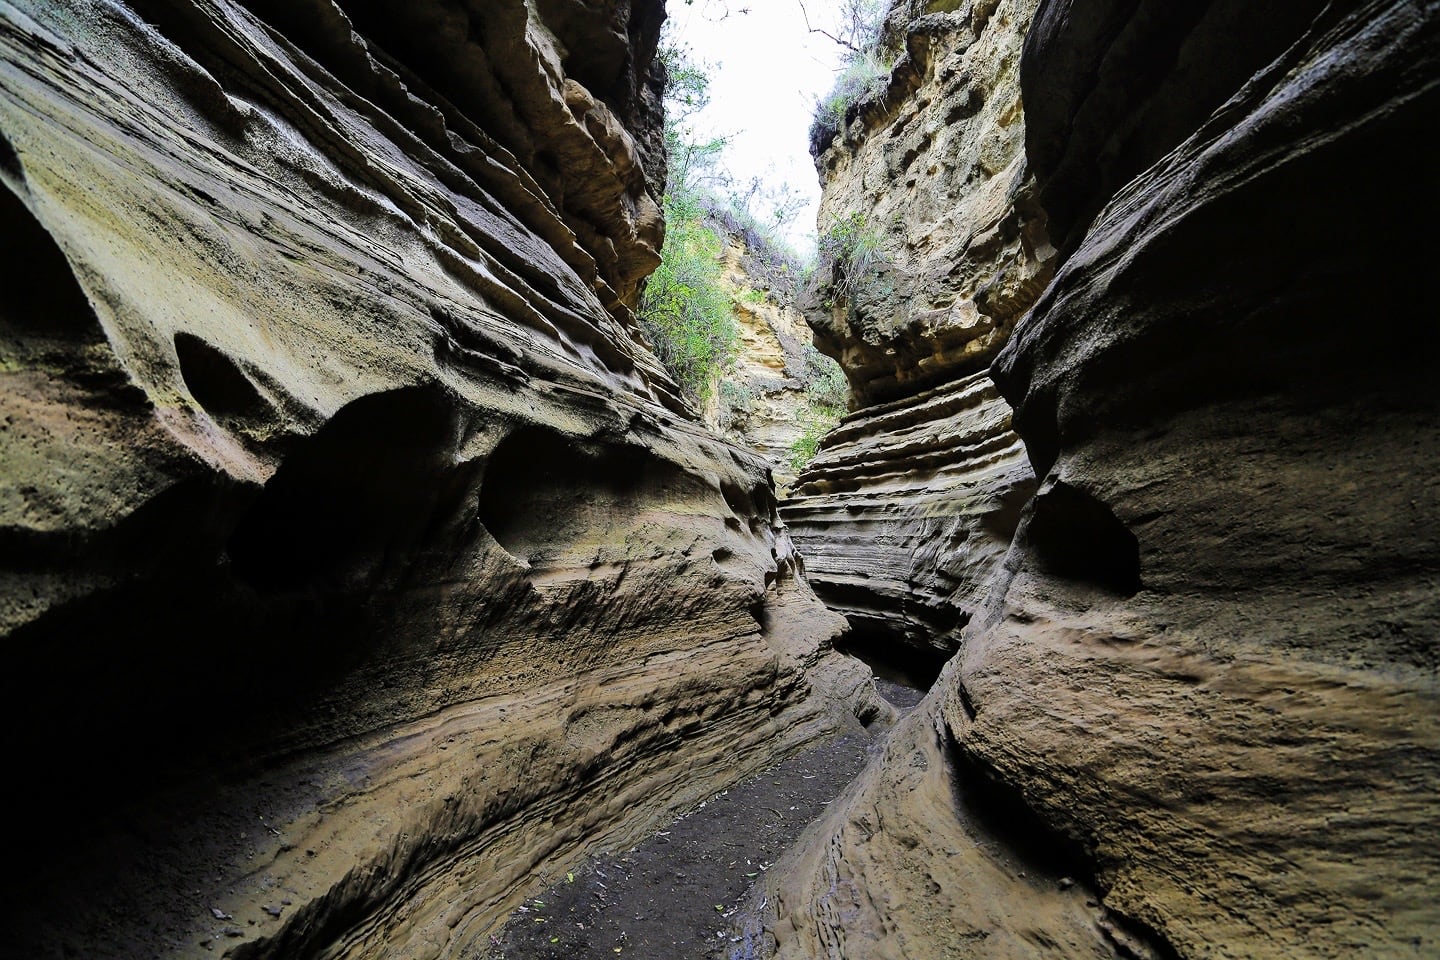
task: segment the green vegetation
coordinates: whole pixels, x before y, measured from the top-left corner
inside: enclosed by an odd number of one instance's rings
[[[638,320],[653,344],[657,356],[692,402],[704,403],[719,373],[732,361],[738,337],[729,294],[721,283],[724,239],[708,225],[701,187],[714,170],[724,139],[700,140],[687,122],[708,100],[708,79],[681,50],[671,47],[660,53],[668,75],[664,134],[669,155],[669,173],[663,205],[667,226],[660,264],[648,282],[639,305]]]
[[[848,385],[841,368],[834,360],[822,354],[812,346],[807,345],[804,352],[805,370],[802,376],[806,394],[806,405],[799,412],[802,434],[790,445],[790,465],[797,471],[803,470],[816,456],[823,437],[836,427],[843,416],[848,396]]]
[[[699,137],[690,120],[709,102],[709,79],[684,49],[669,44],[659,52],[667,75],[665,136],[669,171],[663,203],[667,229],[659,266],[650,277],[636,315],[662,363],[694,404],[703,405],[734,357],[738,341],[731,294],[723,287],[721,262],[728,233],[746,246],[743,267],[750,276],[770,279],[770,290],[740,294],[742,302],[759,303],[768,297],[779,303],[793,303],[805,271],[797,256],[780,240],[780,231],[804,205],[804,199],[784,187],[769,187],[758,178],[739,188],[720,166],[727,139]]]
[[[818,243],[818,262],[815,275],[818,279],[820,298],[824,306],[831,307],[841,302],[853,300],[856,295],[879,278],[879,269],[884,260],[880,247],[881,239],[879,233],[869,226],[863,213],[854,212],[831,225],[821,236]]]
[[[817,100],[810,135],[810,151],[817,158],[844,129],[851,107],[884,89],[893,65],[892,59],[883,52],[881,43],[887,3],[883,0],[840,0],[837,13],[838,24],[833,32],[812,27],[812,31],[825,34],[846,50],[835,84],[827,95]]]
[[[730,295],[721,283],[722,272],[720,258],[725,245],[719,234],[705,225],[702,207],[694,196],[673,192],[664,198],[667,232],[661,254],[661,264],[652,275],[640,302],[639,321],[654,345],[657,356],[690,398],[702,402],[707,399],[716,376],[733,358],[739,334],[732,316]]]

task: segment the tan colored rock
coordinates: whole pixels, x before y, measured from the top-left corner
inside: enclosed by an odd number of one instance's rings
[[[989,574],[1009,546],[1022,507],[1034,489],[1034,477],[1019,438],[1010,431],[1010,410],[983,372],[913,398],[865,408],[851,415],[825,439],[824,446],[782,508],[782,515],[805,562],[807,579],[827,605],[846,616],[852,628],[869,636],[939,654],[953,653],[959,632],[981,599]]]
[[[1010,412],[983,372],[1049,279],[1053,256],[1025,161],[1018,64],[1025,29],[1036,5],[1033,0],[972,4],[896,2],[887,20],[883,51],[898,59],[885,91],[853,107],[847,125],[817,159],[824,186],[820,228],[865,231],[876,245],[867,268],[844,265],[818,293],[829,308],[808,311],[818,345],[842,363],[853,390],[851,418],[825,440],[819,457],[801,476],[785,512],[821,597],[886,650],[949,654],[980,598],[982,585],[1005,549],[1035,478],[1009,425]]]
[[[897,59],[886,89],[852,109],[847,127],[818,154],[817,165],[824,187],[819,218],[821,236],[855,223],[875,247],[871,262],[840,289],[823,287],[811,318],[820,348],[843,364],[859,405],[897,399],[984,369],[1049,279],[1052,254],[1025,161],[1025,128],[1017,78],[1021,43],[1036,0],[966,3],[896,3],[887,22],[883,55]]]
[[[1440,722],[1435,677],[1440,605],[1436,483],[1440,406],[1412,318],[1425,315],[1423,287],[1375,278],[1423,276],[1436,251],[1428,226],[1414,217],[1415,191],[1434,192],[1435,172],[1413,145],[1440,117],[1436,12],[1398,1],[1313,6],[1297,27],[1297,5],[1122,3],[1043,3],[1027,43],[1022,77],[1035,126],[1067,138],[1032,151],[1038,178],[1099,215],[1076,223],[1063,267],[992,368],[1042,482],[957,654],[894,746],[768,887],[781,901],[778,953],[789,956],[1002,956],[1019,939],[1046,955],[1087,956],[1072,916],[1040,913],[1028,892],[1014,893],[1017,861],[1000,882],[955,883],[956,867],[988,852],[962,815],[967,784],[988,783],[1011,835],[999,855],[1030,839],[1082,884],[1134,942],[1107,947],[1116,956],[1291,958],[1420,957],[1440,951],[1436,770],[1440,770]],[[1111,185],[1099,205],[1080,188],[1098,180],[1075,160],[1101,144],[1127,144],[1094,172]],[[1036,98],[1036,90],[1075,91],[1083,83],[1089,97]],[[937,872],[928,899],[917,892],[920,869]]]
[[[24,779],[9,813],[18,831],[7,889],[7,948],[27,956],[469,957],[543,871],[602,843],[624,843],[720,786],[861,715],[882,716],[864,677],[829,650],[842,624],[801,583],[762,462],[696,423],[630,324],[628,305],[658,246],[649,59],[662,13],[657,2],[404,4],[194,1],[160,4],[0,2],[0,477],[0,629],[7,657],[0,688],[8,759]]]
[[[805,382],[807,349],[814,337],[804,315],[795,304],[798,275],[766,276],[777,267],[750,256],[745,237],[730,233],[724,255],[722,281],[731,292],[734,317],[739,335],[737,357],[718,379],[705,412],[705,419],[731,441],[756,451],[771,467],[778,497],[785,497],[796,478],[791,447],[804,431],[808,405]]]

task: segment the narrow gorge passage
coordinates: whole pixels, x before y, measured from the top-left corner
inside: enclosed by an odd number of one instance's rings
[[[597,960],[604,958],[748,960],[761,955],[751,918],[764,893],[760,879],[883,748],[883,738],[856,731],[828,741],[723,790],[628,850],[601,853],[567,866],[563,876],[517,909],[483,958],[497,960]],[[923,691],[883,680],[877,684],[883,697],[903,713],[917,705]]]
[[[1432,299],[1440,188],[1440,1],[1404,0],[794,0],[0,0],[0,749],[9,779],[7,868],[0,871],[0,960],[624,960],[1435,960],[1440,951],[1440,406]],[[743,47],[755,124],[779,112],[804,43],[843,41],[798,146],[820,184],[813,260],[787,254],[764,226],[785,219],[704,190],[706,135],[683,127],[707,92],[666,23],[737,21],[784,8],[799,25],[792,48]]]

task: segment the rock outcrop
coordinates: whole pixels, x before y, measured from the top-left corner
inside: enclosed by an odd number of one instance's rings
[[[1051,276],[1053,256],[1024,152],[1025,126],[1019,91],[1019,54],[1035,0],[957,4],[905,2],[892,5],[881,50],[897,59],[886,87],[851,107],[846,125],[816,159],[824,183],[821,222],[830,275],[809,314],[818,347],[841,362],[852,387],[852,413],[800,478],[783,512],[819,596],[863,631],[857,640],[888,657],[947,655],[979,601],[979,588],[1007,547],[1035,480],[1018,438],[1010,429],[1010,411],[983,373]]]
[[[736,356],[715,385],[705,414],[708,422],[734,443],[755,450],[771,467],[778,497],[786,496],[795,479],[792,446],[804,432],[810,402],[807,390],[807,352],[813,353],[811,328],[795,302],[800,281],[798,264],[792,266],[758,239],[722,225],[729,237],[723,256],[723,283],[731,291],[738,336]]]
[[[1437,672],[1440,417],[1420,283],[1437,244],[1414,204],[1440,185],[1418,144],[1440,119],[1440,16],[1435,6],[1390,0],[1341,4],[1048,2],[1040,4],[1021,61],[1031,163],[1065,257],[1054,280],[993,366],[1041,483],[955,657],[895,741],[790,863],[770,872],[771,923],[780,956],[1427,957],[1439,950],[1436,773],[1440,766]]]
[[[988,575],[1009,546],[1022,507],[1035,487],[1020,439],[1010,430],[1010,412],[986,374],[978,373],[910,399],[868,407],[850,416],[831,434],[782,509],[802,548],[808,577],[821,590],[828,606],[844,614],[857,635],[851,641],[882,648],[899,641],[916,650],[943,656],[953,652],[959,630],[979,604]]]
[[[634,329],[630,312],[660,242],[657,82],[651,59],[664,9],[658,0],[373,3],[368,0],[81,0],[67,5],[0,0],[0,381],[0,626],[7,657],[0,689],[16,833],[6,898],[6,955],[112,957],[227,954],[238,957],[470,956],[545,866],[598,842],[623,843],[684,805],[843,722],[865,684],[829,647],[842,625],[801,583],[762,462],[699,425]]]

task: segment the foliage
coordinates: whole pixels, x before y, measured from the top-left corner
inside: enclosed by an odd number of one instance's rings
[[[722,284],[721,255],[724,249],[724,238],[708,224],[703,184],[718,177],[718,159],[725,145],[724,138],[700,139],[689,121],[709,100],[709,78],[682,47],[667,46],[659,53],[667,75],[665,137],[670,159],[663,205],[667,228],[659,265],[648,281],[636,313],[640,324],[652,342],[657,357],[692,401],[704,402],[718,374],[733,358],[738,340],[729,294]]]
[[[883,90],[893,65],[880,49],[887,4],[884,0],[840,0],[836,10],[836,24],[833,30],[811,27],[811,31],[825,34],[846,50],[834,85],[827,95],[817,100],[810,135],[810,153],[818,157],[844,128],[850,107]]]
[[[730,295],[722,285],[720,257],[724,246],[722,238],[705,224],[702,208],[693,196],[673,192],[663,200],[668,227],[661,253],[661,262],[646,286],[638,313],[639,322],[652,341],[658,358],[692,400],[701,401],[707,398],[716,375],[733,359],[739,335],[731,313]]]
[[[882,90],[888,80],[890,69],[876,50],[865,50],[848,59],[842,68],[830,92],[817,100],[810,133],[811,153],[817,156],[824,151],[846,125],[847,114],[851,107]]]
[[[838,363],[821,353],[809,344],[804,349],[805,370],[803,378],[807,404],[798,412],[802,433],[790,446],[790,465],[799,472],[815,457],[824,436],[837,426],[843,415],[849,392],[844,373]]]
[[[807,405],[801,412],[802,433],[790,446],[790,466],[798,472],[802,470],[816,457],[822,440],[840,421],[843,412],[836,408]]]
[[[758,395],[752,387],[738,380],[726,379],[721,381],[719,388],[720,409],[719,414],[719,425],[723,428],[729,428],[743,424],[749,418]]]
[[[803,351],[805,367],[804,381],[807,398],[813,406],[845,409],[849,396],[849,386],[842,369],[836,361],[823,354],[812,345],[806,344]]]
[[[818,260],[816,274],[820,279],[823,304],[828,307],[843,301],[851,300],[878,277],[880,265],[884,262],[880,234],[870,227],[864,214],[857,211],[837,220],[821,235],[818,245]]]

